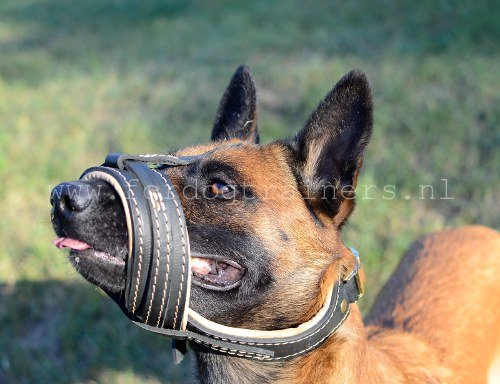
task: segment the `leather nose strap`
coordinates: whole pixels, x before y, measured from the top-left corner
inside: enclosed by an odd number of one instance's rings
[[[129,248],[128,259],[126,265],[126,284],[124,293],[120,297],[120,305],[124,305],[131,314],[136,314],[143,301],[149,274],[151,258],[152,232],[150,214],[147,201],[142,197],[144,194],[142,186],[138,179],[130,172],[119,169],[107,167],[94,167],[85,171],[82,175],[80,179],[87,180],[94,178],[102,179],[112,184],[115,189],[121,197],[124,208],[128,214],[128,222]]]
[[[143,322],[151,326],[176,330],[185,329],[187,322],[186,310],[189,303],[190,282],[191,278],[189,240],[183,212],[180,200],[170,180],[164,171],[150,168],[145,163],[133,160],[125,160],[121,162],[123,169],[110,167],[95,167],[86,171],[81,178],[102,177],[103,174],[115,179],[126,198],[126,202],[130,215],[131,234],[133,238],[132,247],[127,264],[126,286],[123,304],[129,313],[136,316]]]
[[[132,161],[124,161],[125,168],[135,174],[142,184],[144,198],[147,200],[150,216],[152,232],[151,243],[151,263],[149,273],[149,285],[146,300],[141,308],[141,317],[147,324],[163,328],[180,329],[187,300],[188,289],[190,282],[190,270],[189,241],[181,205],[171,182],[163,172],[150,168],[144,163]]]

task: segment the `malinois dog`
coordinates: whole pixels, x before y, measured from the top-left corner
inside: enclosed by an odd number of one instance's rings
[[[188,348],[194,352],[198,379],[203,383],[433,383],[467,384],[500,382],[500,236],[496,231],[480,226],[441,231],[422,238],[414,244],[384,288],[364,322],[355,302],[362,292],[359,264],[353,252],[342,243],[341,230],[354,208],[354,191],[372,129],[372,99],[369,85],[364,73],[353,71],[343,77],[325,97],[295,137],[260,145],[257,127],[256,91],[250,72],[246,67],[239,67],[234,75],[220,103],[209,144],[186,148],[165,157],[183,165],[162,168],[155,172],[169,178],[179,198],[178,211],[182,208],[190,244],[190,308],[217,328],[217,333],[239,328],[256,340],[268,331],[277,340],[306,331],[307,344],[299,352],[286,354],[283,358],[272,358],[274,352],[248,352],[250,347],[266,348],[298,342],[265,343],[239,341],[213,336],[214,343],[235,343],[242,348],[216,347],[200,335],[185,337]],[[82,276],[115,298],[124,296],[128,272],[131,268],[129,219],[115,187],[104,179],[88,178],[58,186],[52,195],[52,222],[59,238],[54,244],[71,249],[69,259]],[[348,303],[337,295],[333,313],[345,313],[326,336],[315,341],[326,326],[324,312],[333,288],[347,281],[355,269],[357,296]],[[148,284],[155,284],[162,255],[152,257]],[[138,317],[138,322],[160,324],[161,311],[157,322]],[[158,212],[166,212],[157,201]],[[150,230],[141,222],[143,231]]]

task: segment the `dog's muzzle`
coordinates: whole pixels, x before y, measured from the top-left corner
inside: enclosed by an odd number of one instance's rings
[[[171,167],[184,166],[194,163],[211,152],[196,156],[178,157],[166,155],[141,155],[109,154],[103,165],[85,170],[80,180],[102,179],[111,185],[119,195],[124,208],[128,232],[128,259],[126,263],[126,279],[125,290],[117,294],[108,294],[134,323],[150,331],[173,338],[176,361],[180,359],[186,351],[187,341],[196,342],[221,353],[261,360],[285,360],[307,353],[318,346],[344,322],[349,313],[349,304],[358,300],[363,293],[363,284],[358,253],[353,250],[356,261],[356,267],[346,280],[335,282],[321,310],[310,320],[294,328],[271,331],[263,331],[229,327],[210,321],[189,308],[191,279],[189,235],[187,229],[181,201],[164,169]]]
[[[148,155],[140,156],[133,156],[118,154],[109,154],[103,166],[87,169],[80,180],[101,179],[109,183],[117,192],[124,207],[128,231],[128,254],[125,291],[120,295],[119,303],[128,314],[148,325],[175,330],[186,330],[191,278],[189,240],[181,202],[171,182],[165,172],[160,169],[150,168],[147,163],[167,165],[167,157],[171,166],[188,164],[190,160],[165,156],[157,157]]]

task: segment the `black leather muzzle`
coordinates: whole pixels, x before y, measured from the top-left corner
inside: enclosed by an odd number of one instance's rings
[[[178,330],[186,330],[191,279],[189,239],[182,206],[178,195],[165,171],[165,166],[186,165],[196,161],[199,157],[187,157],[181,158],[162,155],[139,155],[109,154],[102,166],[88,169],[81,175],[81,180],[100,179],[110,183],[118,194],[124,207],[128,231],[128,254],[125,291],[118,296],[113,297],[126,313],[137,321],[156,327]],[[156,164],[162,167],[149,167]]]
[[[321,310],[310,320],[294,328],[271,331],[264,331],[229,327],[210,321],[189,308],[191,278],[189,237],[182,206],[178,195],[165,171],[167,167],[186,166],[212,153],[208,152],[199,156],[179,157],[164,155],[137,155],[109,154],[103,165],[85,170],[80,180],[101,179],[110,184],[119,195],[125,211],[128,233],[128,259],[126,263],[126,287],[124,292],[109,295],[132,321],[143,328],[176,339],[175,350],[185,352],[187,341],[196,342],[221,353],[261,360],[285,360],[301,355],[317,347],[343,323],[349,314],[349,304],[355,302],[363,293],[359,257],[355,251],[356,267],[347,279],[334,284]]]

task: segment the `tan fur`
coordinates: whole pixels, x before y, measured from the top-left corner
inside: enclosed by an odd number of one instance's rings
[[[500,262],[500,237],[498,233],[485,227],[467,227],[432,234],[415,243],[381,294],[367,320],[368,326],[365,332],[359,312],[354,307],[347,323],[326,344],[309,355],[292,364],[297,373],[295,382],[342,383],[440,383],[461,384],[486,383],[489,369],[494,360],[500,333],[500,286],[499,282]]]
[[[393,383],[434,383],[463,384],[486,383],[488,372],[498,350],[500,337],[500,236],[496,231],[482,227],[468,227],[440,232],[423,238],[414,244],[382,292],[367,319],[365,328],[357,306],[352,304],[348,321],[320,347],[305,356],[281,364],[228,360],[225,369],[227,375],[251,381],[252,372],[268,377],[279,383],[358,383],[362,384]],[[333,220],[324,220],[325,226],[315,226],[285,159],[285,154],[279,145],[256,146],[248,143],[236,148],[230,147],[235,141],[190,148],[182,151],[183,155],[199,154],[218,147],[224,150],[214,152],[213,157],[235,167],[244,175],[245,183],[253,187],[260,201],[259,208],[249,217],[237,217],[240,222],[251,222],[251,230],[276,257],[273,267],[278,283],[261,306],[252,310],[252,321],[245,327],[267,329],[277,312],[292,325],[308,320],[318,311],[331,284],[352,268],[352,256],[342,243],[337,227],[351,212],[354,203],[346,199]],[[277,241],[282,233],[288,241]]]

